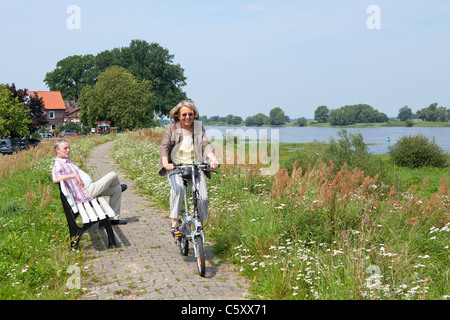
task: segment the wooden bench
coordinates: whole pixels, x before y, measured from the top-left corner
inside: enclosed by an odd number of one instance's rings
[[[108,249],[116,247],[116,242],[113,230],[109,219],[114,217],[115,213],[103,197],[98,197],[90,202],[76,204],[71,193],[67,190],[66,183],[62,182],[57,185],[59,185],[61,201],[63,206],[66,217],[68,223],[71,241],[71,248],[76,248],[83,234],[93,225],[101,221],[104,223],[108,238]],[[82,225],[79,227],[76,221],[79,215],[81,218]]]

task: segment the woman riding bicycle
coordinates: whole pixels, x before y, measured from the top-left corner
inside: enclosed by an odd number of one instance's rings
[[[185,192],[182,177],[178,174],[168,174],[168,172],[174,170],[174,163],[186,165],[194,163],[202,163],[209,159],[212,170],[218,167],[218,162],[214,154],[214,149],[207,138],[204,127],[201,123],[193,120],[198,120],[199,114],[195,105],[191,100],[183,100],[174,107],[170,112],[169,116],[174,122],[167,125],[163,139],[160,147],[159,176],[167,176],[171,186],[170,197],[171,234],[175,236],[180,234],[178,223],[178,216]],[[198,207],[201,222],[206,219],[209,200],[208,199],[205,176],[210,179],[211,173],[200,171],[199,181],[196,187],[199,191]]]

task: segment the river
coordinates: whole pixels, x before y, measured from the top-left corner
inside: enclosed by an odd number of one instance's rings
[[[338,140],[337,131],[343,128],[329,127],[250,127],[241,126],[237,127],[221,126],[205,126],[206,131],[208,138],[219,138],[219,131],[223,136],[228,132],[236,133],[240,132],[247,137],[259,139],[267,135],[269,142],[272,135],[278,138],[280,142],[302,143],[315,141],[323,141],[328,142],[332,136]],[[364,142],[369,144],[369,152],[376,154],[385,154],[388,150],[388,146],[396,143],[401,137],[406,136],[421,134],[429,138],[434,137],[437,145],[442,148],[445,152],[450,153],[450,127],[360,127],[358,128],[345,128],[349,133],[359,131],[363,136]]]

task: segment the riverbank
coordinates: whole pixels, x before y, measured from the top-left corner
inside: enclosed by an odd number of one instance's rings
[[[306,126],[313,127],[321,127],[344,128],[352,128],[375,127],[434,127],[450,127],[450,121],[444,122],[432,122],[424,121],[417,119],[412,119],[412,125],[408,125],[406,122],[396,120],[379,123],[359,123],[351,125],[343,126],[336,126],[329,123],[319,123],[313,120],[309,120]],[[240,124],[234,124],[230,125],[224,122],[208,122],[203,124],[206,126],[223,126],[234,127],[241,126],[246,127],[245,121]],[[294,122],[289,122],[284,125],[276,126],[269,125],[267,124],[258,127],[270,128],[289,127],[300,127]]]
[[[386,154],[388,150],[389,145],[393,145],[404,136],[421,134],[430,139],[435,139],[437,145],[442,148],[445,152],[450,154],[450,130],[446,127],[358,127],[346,128],[325,126],[321,127],[314,127],[310,126],[302,127],[295,126],[273,127],[217,126],[218,127],[205,126],[206,132],[209,139],[222,139],[230,134],[241,136],[243,139],[256,140],[266,139],[270,142],[277,141],[283,143],[307,143],[315,141],[326,142],[330,141],[330,138],[337,136],[340,130],[345,129],[350,133],[359,131],[363,136],[365,143],[369,145],[369,151],[374,154]]]

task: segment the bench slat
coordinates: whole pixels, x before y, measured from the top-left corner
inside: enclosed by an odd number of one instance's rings
[[[93,199],[91,202],[95,210],[96,215],[98,216],[99,220],[102,220],[106,218],[105,214],[99,204],[96,199]]]
[[[115,215],[115,213],[103,197],[98,197],[98,200],[105,213],[107,214],[109,218],[113,218]]]
[[[83,203],[83,205],[85,209],[88,214],[89,218],[92,221],[90,222],[94,222],[98,220],[98,218],[95,213],[93,209],[89,203],[90,202],[85,202],[87,203]]]
[[[61,190],[66,197],[68,201],[68,202],[72,209],[75,214],[76,212],[77,214],[78,210],[77,206],[72,195],[68,190],[66,185],[65,182],[60,182]]]
[[[77,204],[78,210],[79,208],[80,215],[82,219],[83,224],[89,223],[90,222],[89,217],[84,208],[82,204]]]
[[[79,212],[82,219],[83,224],[96,221],[105,219],[106,215],[110,218],[114,218],[115,214],[111,207],[109,205],[107,201],[102,197],[98,197],[91,201],[92,206],[88,203],[84,203],[76,204],[72,195],[67,188],[66,184],[63,182],[60,183],[61,189],[66,198],[74,213],[78,213]]]

